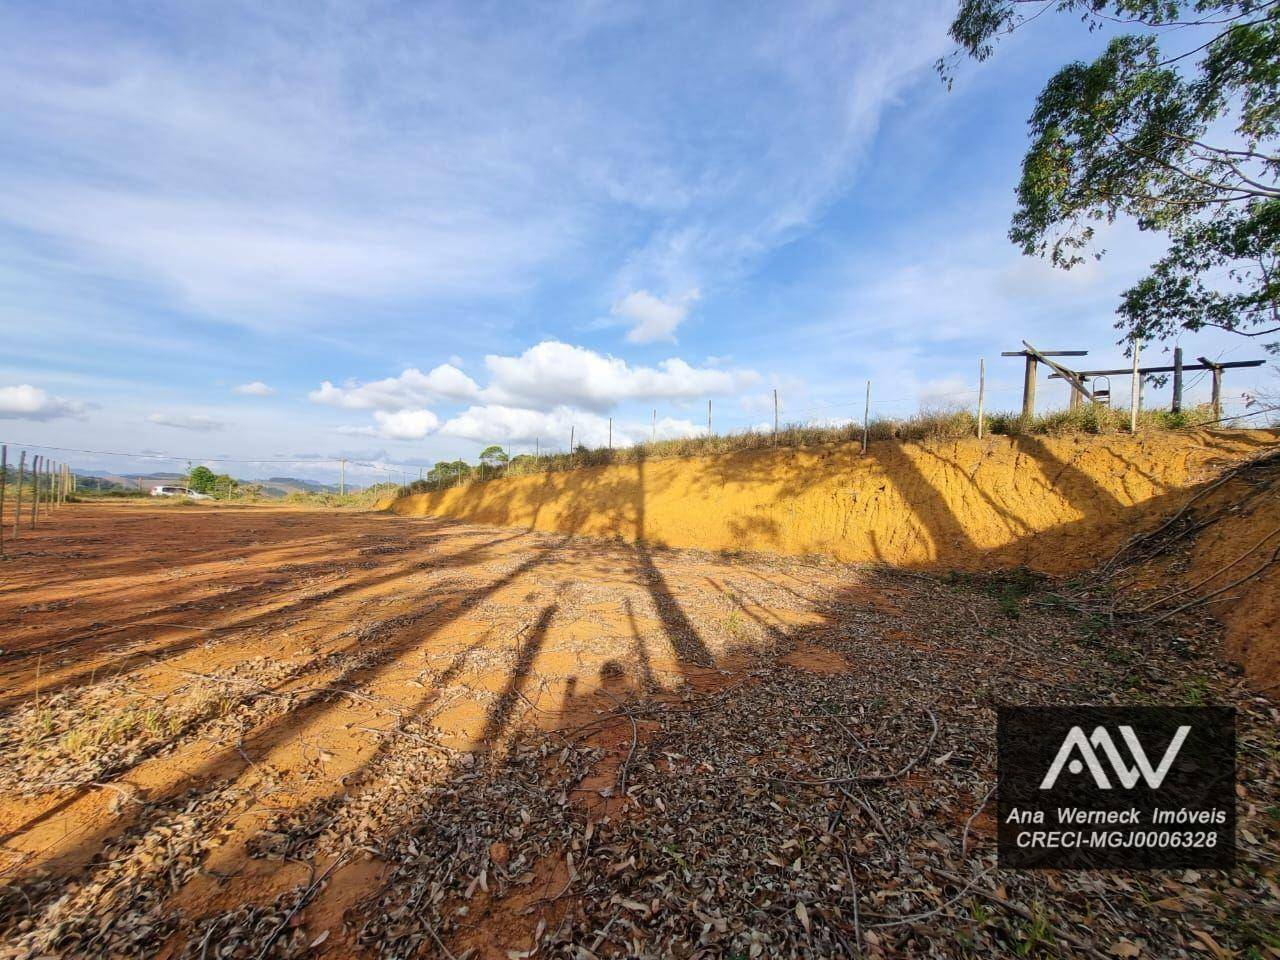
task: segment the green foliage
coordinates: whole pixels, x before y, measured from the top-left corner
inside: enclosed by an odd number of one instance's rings
[[[472,467],[460,459],[450,462],[441,461],[436,463],[427,474],[426,482],[436,489],[440,489],[457,484],[467,479],[472,474]]]
[[[490,445],[483,450],[479,456],[480,463],[485,466],[493,468],[500,468],[508,463],[509,458],[506,452],[499,445]]]
[[[191,470],[189,476],[189,488],[197,493],[212,494],[217,477],[208,467],[201,465]]]
[[[228,474],[220,474],[215,477],[212,485],[211,492],[220,499],[227,499],[237,495],[239,486],[237,481]]]
[[[1025,156],[1009,238],[1027,254],[1046,257],[1067,270],[1090,254],[1097,224],[1131,216],[1142,230],[1166,233],[1170,246],[1148,275],[1123,294],[1116,325],[1126,340],[1163,340],[1211,326],[1255,338],[1280,332],[1280,3],[1242,0],[1048,0],[1054,11],[1080,15],[1091,31],[1123,22],[1132,32],[1115,37],[1092,63],[1067,63],[1046,83],[1030,120],[1031,145]],[[988,59],[1000,37],[1039,17],[1016,0],[962,0],[950,30],[959,52],[938,65],[949,84],[959,56]],[[1280,351],[1280,342],[1267,342],[1268,350]]]

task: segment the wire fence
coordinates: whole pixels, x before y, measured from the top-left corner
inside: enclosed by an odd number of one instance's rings
[[[861,426],[864,446],[870,425],[977,410],[975,433],[982,433],[982,417],[994,418],[1016,407],[1026,385],[985,381],[985,364],[980,364],[981,373],[971,388],[940,390],[924,387],[910,395],[878,396],[869,380],[859,397],[837,397],[792,408],[781,390],[759,395],[749,409],[717,410],[715,400],[707,399],[705,426],[692,420],[693,403],[652,409],[649,422],[616,420],[597,416],[567,423],[563,435],[469,438],[483,448],[493,443],[511,458],[573,456],[576,452],[641,446],[666,441],[707,439],[752,433],[776,435],[780,430],[830,429]],[[38,499],[48,514],[82,486],[101,487],[103,474],[137,484],[141,493],[147,478],[173,477],[179,487],[190,487],[188,478],[194,468],[258,470],[274,466],[295,468],[314,477],[319,469],[334,478],[327,485],[306,481],[306,491],[343,493],[360,489],[360,478],[405,487],[435,475],[470,472],[470,466],[459,460],[430,465],[427,459],[410,463],[348,457],[288,457],[248,458],[173,454],[154,451],[121,451],[4,441],[0,466],[0,515],[13,514],[20,498],[28,511]],[[1277,408],[1260,406],[1257,397],[1241,392],[1220,396],[1218,406],[1226,415],[1213,422],[1251,421],[1260,426]],[[183,469],[148,474],[138,470],[72,470],[64,464],[71,456],[103,459],[126,458],[136,464],[176,465]],[[1209,371],[1192,370],[1182,394],[1189,399],[1201,387]],[[1144,377],[1138,393],[1139,407],[1152,409],[1157,397],[1145,388],[1155,377]],[[270,477],[249,482],[265,486],[298,478]],[[16,537],[22,528],[10,515],[7,526]],[[1063,400],[1070,398],[1071,388],[1063,382]]]

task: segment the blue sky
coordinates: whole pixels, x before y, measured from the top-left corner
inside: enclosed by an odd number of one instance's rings
[[[0,10],[0,177],[0,318],[7,346],[0,360],[0,439],[71,447],[252,459],[339,457],[387,465],[474,457],[483,445],[566,447],[571,425],[586,443],[603,443],[610,416],[616,442],[647,437],[655,408],[663,436],[702,430],[710,397],[717,429],[744,429],[771,419],[771,390],[781,391],[784,420],[857,416],[868,377],[881,416],[973,401],[979,356],[986,356],[992,407],[1015,407],[1021,368],[998,352],[1032,343],[1090,350],[1089,364],[1123,366],[1112,326],[1118,295],[1159,252],[1158,241],[1120,223],[1103,238],[1106,258],[1066,274],[1018,254],[1005,238],[1031,103],[1054,68],[1107,42],[1070,18],[1044,21],[1007,42],[987,64],[965,63],[950,93],[933,73],[953,3],[175,4],[14,3]],[[1240,338],[1200,334],[1183,343],[1192,356],[1253,357],[1258,351]],[[305,463],[232,467],[239,476],[334,476],[334,467]],[[157,462],[82,455],[64,457],[81,467],[157,468]],[[1270,372],[1238,371],[1227,380],[1231,395],[1268,380]],[[1064,386],[1041,387],[1047,405],[1065,402]]]

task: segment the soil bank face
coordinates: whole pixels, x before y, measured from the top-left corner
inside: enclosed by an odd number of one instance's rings
[[[390,507],[396,514],[442,516],[484,523],[697,549],[756,551],[909,567],[940,567],[977,570],[1021,564],[1053,574],[1085,569],[1108,556],[1155,517],[1178,508],[1194,486],[1225,465],[1280,442],[1275,431],[1196,431],[1133,436],[1003,437],[927,443],[876,442],[863,457],[857,444],[837,444],[801,449],[758,450],[708,457],[656,460],[505,479],[401,498]]]

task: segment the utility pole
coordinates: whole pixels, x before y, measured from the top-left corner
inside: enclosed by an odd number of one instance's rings
[[[612,417],[608,417],[608,448],[611,452],[612,448]]]
[[[778,393],[776,387],[773,391],[774,418],[773,431],[773,444],[776,446],[779,427],[779,416]]]

